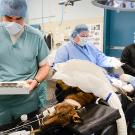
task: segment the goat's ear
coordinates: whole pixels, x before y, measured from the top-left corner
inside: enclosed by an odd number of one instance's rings
[[[82,120],[78,114],[74,114],[72,117],[72,119],[74,123],[79,123],[77,124],[82,123]]]

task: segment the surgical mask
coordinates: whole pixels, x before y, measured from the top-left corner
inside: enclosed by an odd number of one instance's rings
[[[81,46],[85,46],[86,45],[88,41],[88,37],[80,37],[80,42],[78,44]]]
[[[6,29],[9,33],[11,35],[15,35],[20,32],[23,28],[23,26],[15,22],[5,22],[4,25]]]

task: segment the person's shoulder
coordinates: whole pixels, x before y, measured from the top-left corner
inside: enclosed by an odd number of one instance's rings
[[[30,34],[37,36],[41,38],[43,38],[43,34],[37,29],[29,25],[25,25],[25,31]]]
[[[70,44],[74,44],[70,41],[68,41],[62,44],[64,45],[62,46],[66,47],[72,45]]]
[[[70,41],[64,43],[59,47],[62,48],[66,48],[70,46],[71,45]]]
[[[57,52],[64,52],[70,48],[69,43],[67,42],[65,43],[64,43],[60,46],[57,48]]]

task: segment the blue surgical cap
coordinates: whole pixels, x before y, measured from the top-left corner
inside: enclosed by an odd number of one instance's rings
[[[89,30],[87,26],[88,25],[82,24],[78,25],[77,25],[73,31],[71,35],[72,38],[74,38],[79,34],[82,32],[86,32],[84,31],[88,32],[87,31],[89,32]]]
[[[0,16],[15,16],[24,17],[22,18],[26,17],[27,11],[27,1],[25,0],[0,0]]]

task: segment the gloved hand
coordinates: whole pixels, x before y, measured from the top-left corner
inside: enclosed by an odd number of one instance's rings
[[[120,77],[121,80],[127,82],[131,83],[134,79],[135,81],[135,77],[131,75],[127,74],[122,74]]]
[[[122,88],[124,91],[130,93],[134,91],[134,89],[132,85],[130,84],[126,84],[128,85],[123,85]]]
[[[115,79],[111,79],[112,84],[113,86],[118,88],[122,88],[123,84],[121,80]]]
[[[124,63],[123,63],[118,59],[114,57],[112,57],[111,62],[113,67],[116,69],[120,68]]]
[[[111,79],[112,85],[118,88],[122,89],[126,92],[130,93],[134,91],[134,89],[132,85],[130,84],[128,84],[120,80],[116,79]]]

